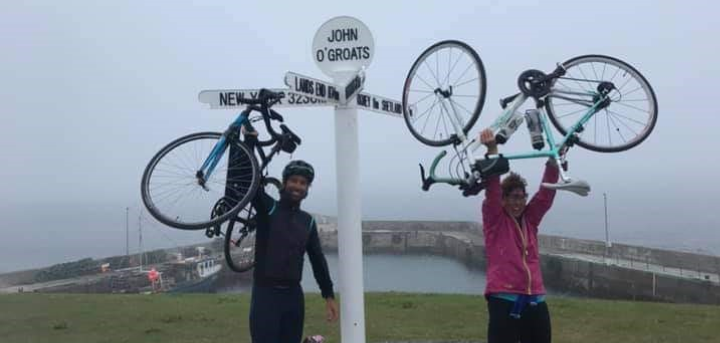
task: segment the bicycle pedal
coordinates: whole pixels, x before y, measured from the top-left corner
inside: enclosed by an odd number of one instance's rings
[[[583,180],[574,180],[569,182],[551,183],[542,183],[542,186],[550,189],[570,191],[581,196],[587,196],[591,189],[590,184]]]

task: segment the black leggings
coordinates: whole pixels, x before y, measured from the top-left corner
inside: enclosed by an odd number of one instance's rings
[[[488,343],[551,343],[551,325],[549,312],[546,302],[541,302],[534,306],[529,304],[523,310],[519,319],[511,317],[510,313],[513,308],[514,303],[508,300],[488,297],[488,310],[489,314],[488,335]]]
[[[253,285],[249,319],[252,343],[301,343],[304,321],[304,296],[302,288],[298,285],[287,288],[281,288]]]

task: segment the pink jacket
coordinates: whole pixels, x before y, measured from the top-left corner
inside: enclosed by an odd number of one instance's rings
[[[544,286],[541,273],[537,235],[540,222],[553,203],[555,191],[541,186],[539,190],[528,203],[526,207],[520,223],[506,213],[501,203],[502,195],[499,176],[494,176],[487,179],[485,194],[485,199],[482,205],[483,228],[487,261],[487,281],[485,295],[496,293],[509,293],[534,295],[545,294]],[[559,172],[557,167],[548,163],[545,169],[542,182],[554,183],[558,181]]]

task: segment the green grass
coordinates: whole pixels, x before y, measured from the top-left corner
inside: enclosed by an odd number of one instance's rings
[[[249,296],[224,294],[182,295],[92,295],[58,294],[15,294],[0,296],[0,342],[249,342],[248,318]],[[720,306],[687,305],[564,298],[549,298],[554,342],[581,342],[585,343],[630,342],[636,343],[647,342],[720,342]],[[367,342],[395,341],[460,340],[485,341],[487,320],[485,300],[482,296],[385,293],[368,293],[366,297],[366,328]],[[307,294],[306,299],[306,334],[321,334],[327,337],[329,342],[339,342],[339,323],[328,324],[324,320],[324,303],[318,294]]]

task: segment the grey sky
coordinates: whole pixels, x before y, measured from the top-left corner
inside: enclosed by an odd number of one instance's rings
[[[586,238],[603,238],[603,191],[609,195],[611,239],[633,243],[720,252],[719,216],[716,207],[720,163],[715,151],[719,120],[712,102],[720,72],[715,59],[719,51],[718,5],[710,1],[625,1],[564,1],[397,2],[387,1],[339,2],[131,1],[103,4],[92,1],[29,1],[5,3],[0,8],[0,117],[0,186],[0,272],[75,258],[125,253],[125,206],[131,207],[132,249],[137,250],[137,218],[141,203],[139,193],[141,172],[153,154],[172,139],[197,131],[222,131],[235,115],[234,111],[210,110],[196,100],[202,89],[281,87],[287,70],[327,80],[311,59],[311,43],[318,26],[336,15],[351,15],[363,21],[374,34],[376,54],[367,72],[365,91],[399,100],[406,73],[419,54],[428,46],[442,39],[462,39],[479,52],[489,77],[486,103],[473,135],[499,115],[498,98],[516,93],[516,77],[525,69],[551,70],[556,63],[581,54],[596,53],[618,57],[637,67],[654,87],[659,103],[659,119],[653,134],[639,147],[619,154],[601,154],[577,148],[570,155],[572,175],[589,181],[594,191],[587,199],[560,192],[555,206],[543,224],[544,232]],[[441,149],[424,146],[410,135],[403,120],[361,111],[360,135],[363,217],[369,219],[479,220],[479,198],[463,198],[456,189],[441,185],[426,193],[421,190],[417,163],[428,164]],[[287,124],[304,139],[293,157],[306,159],[315,165],[319,175],[305,206],[309,211],[335,215],[336,193],[333,109],[329,108],[284,109]],[[201,233],[187,233],[154,225],[144,230],[146,247],[205,240]],[[538,185],[542,160],[515,162],[511,167],[527,177],[532,189]],[[528,150],[527,138],[520,135],[504,149]],[[275,174],[290,157],[282,156],[274,165]]]

